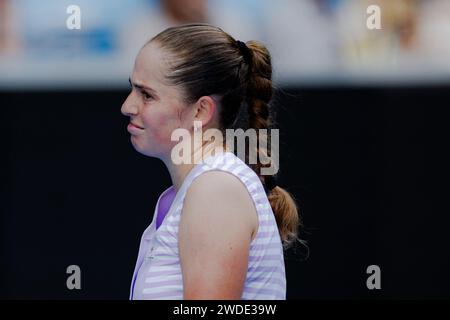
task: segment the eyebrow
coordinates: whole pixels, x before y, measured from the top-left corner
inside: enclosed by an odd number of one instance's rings
[[[153,94],[156,95],[156,91],[153,89],[149,87],[142,84],[133,83],[131,80],[131,77],[129,77],[129,82],[132,87],[135,87],[141,90],[144,89],[149,91]]]

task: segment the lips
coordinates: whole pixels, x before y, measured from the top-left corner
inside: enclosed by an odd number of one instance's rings
[[[128,132],[132,135],[140,135],[144,132],[144,128],[141,127],[137,125],[132,122],[130,122],[127,127]]]
[[[132,122],[130,122],[131,125],[140,129],[145,129],[143,127],[139,126]]]

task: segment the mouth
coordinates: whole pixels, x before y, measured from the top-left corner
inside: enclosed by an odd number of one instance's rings
[[[133,135],[139,135],[143,133],[144,130],[145,129],[137,125],[132,122],[130,122],[127,127],[128,132]]]
[[[139,126],[132,122],[131,121],[129,125],[135,127],[139,129],[144,129],[144,128]]]

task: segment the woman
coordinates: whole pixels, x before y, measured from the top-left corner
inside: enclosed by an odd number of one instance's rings
[[[286,299],[286,283],[283,250],[296,240],[299,218],[294,200],[286,191],[276,185],[272,176],[260,175],[261,163],[247,165],[219,140],[207,141],[192,149],[190,163],[173,162],[173,149],[179,141],[172,141],[171,136],[176,129],[186,129],[195,136],[201,130],[216,129],[223,133],[235,124],[241,107],[248,109],[248,128],[266,129],[270,126],[269,104],[272,94],[270,52],[261,44],[252,40],[246,44],[236,40],[219,28],[204,24],[189,24],[167,29],[154,37],[139,51],[130,81],[133,89],[121,108],[123,115],[130,117],[129,131],[134,148],[142,154],[161,159],[169,171],[173,185],[162,193],[158,200],[152,222],[143,234],[131,286],[130,299]],[[201,127],[193,125],[201,122]]]

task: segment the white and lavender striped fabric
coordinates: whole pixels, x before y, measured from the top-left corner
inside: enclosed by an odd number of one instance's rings
[[[254,202],[258,214],[259,224],[257,234],[250,245],[248,266],[246,279],[241,300],[286,300],[286,281],[283,248],[274,215],[262,184],[255,172],[233,153],[225,151],[211,156],[194,166],[186,177],[176,195],[160,226],[156,227],[158,208],[161,204],[161,198],[173,191],[173,186],[164,191],[158,200],[152,222],[143,233],[141,240],[138,257],[131,284],[130,300],[157,299],[168,299],[179,300],[183,299],[183,282],[178,250],[178,227],[183,204],[187,189],[194,179],[204,172],[212,170],[219,170],[228,172],[239,178],[245,185]]]

